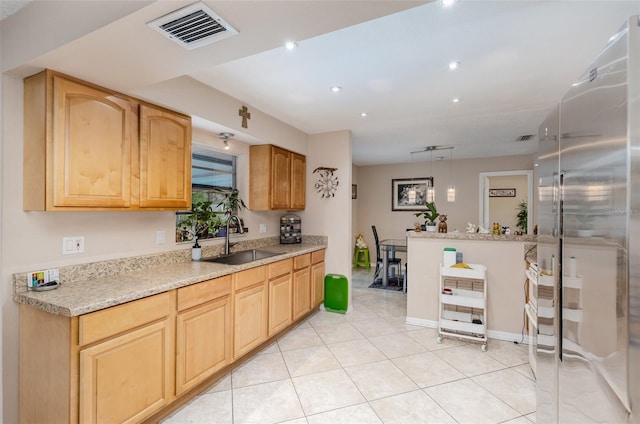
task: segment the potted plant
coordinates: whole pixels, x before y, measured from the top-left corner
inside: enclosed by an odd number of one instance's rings
[[[218,207],[222,206],[228,216],[229,215],[234,212],[240,212],[248,207],[245,203],[239,196],[239,191],[236,189],[232,189],[231,191],[219,192],[224,194],[224,199],[217,204],[217,208]]]
[[[516,217],[516,227],[522,231],[522,234],[527,234],[528,224],[528,205],[526,201],[522,200],[516,209],[518,210]]]
[[[418,212],[414,214],[417,218],[422,216],[425,222],[425,227],[428,232],[436,232],[436,222],[435,222],[439,215],[436,207],[435,202],[431,202],[425,201],[424,205],[427,209],[422,212]]]
[[[214,233],[221,224],[221,220],[218,214],[213,210],[211,201],[197,201],[192,204],[191,214],[185,216],[182,226],[183,230],[189,233],[194,238],[194,243],[192,251],[192,260],[199,260],[201,256],[201,248],[197,239],[207,238],[210,231]]]

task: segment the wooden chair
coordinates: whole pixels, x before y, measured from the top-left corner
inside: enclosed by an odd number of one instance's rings
[[[381,252],[377,231],[375,225],[372,225],[372,229],[374,236],[376,247],[376,267],[374,275],[374,283],[379,275],[380,271],[382,271],[383,265],[383,258]],[[402,274],[401,265],[401,258],[391,258],[391,256],[388,260],[388,266],[390,267],[394,266],[397,267],[399,278]]]

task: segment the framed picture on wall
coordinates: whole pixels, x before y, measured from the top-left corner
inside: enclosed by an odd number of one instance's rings
[[[489,197],[515,197],[516,195],[516,189],[514,188],[501,188],[499,189],[489,189]]]
[[[392,211],[422,211],[427,209],[424,204],[426,199],[428,187],[434,187],[433,177],[420,177],[422,178],[400,179],[392,179]]]

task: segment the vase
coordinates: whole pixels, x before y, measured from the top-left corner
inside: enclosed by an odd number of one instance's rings
[[[192,260],[195,261],[199,261],[201,258],[201,253],[202,255],[201,248],[199,247],[197,247],[192,248]]]

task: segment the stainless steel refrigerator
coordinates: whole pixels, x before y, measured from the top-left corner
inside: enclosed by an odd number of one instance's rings
[[[640,23],[638,15],[629,19],[577,81],[568,90],[556,109],[540,126],[538,160],[538,263],[540,271],[537,288],[537,330],[531,337],[536,349],[537,379],[537,423],[640,423]]]

